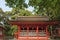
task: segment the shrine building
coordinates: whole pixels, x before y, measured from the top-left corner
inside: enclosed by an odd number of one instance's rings
[[[15,32],[18,34],[15,34],[14,38],[15,37],[19,40],[48,40],[49,36],[49,34],[48,29],[49,25],[59,25],[60,23],[60,21],[55,21],[57,20],[52,21],[51,22],[47,16],[21,16],[17,17],[14,21],[14,19],[8,21],[9,23],[9,24],[13,25],[17,25],[18,29],[18,32]]]

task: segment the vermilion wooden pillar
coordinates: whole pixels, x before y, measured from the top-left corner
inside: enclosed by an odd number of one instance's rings
[[[22,26],[18,25],[18,39],[20,36],[20,27]]]
[[[47,38],[46,40],[48,40],[48,24],[46,27],[46,32],[47,36],[46,34]]]
[[[29,33],[29,26],[27,26],[27,34]],[[28,37],[30,36],[27,35],[27,39],[30,39]]]
[[[38,36],[38,25],[36,28],[37,38]]]
[[[60,28],[58,28],[58,36],[60,36]]]
[[[37,38],[37,40],[39,40],[38,33],[38,25],[36,28]]]

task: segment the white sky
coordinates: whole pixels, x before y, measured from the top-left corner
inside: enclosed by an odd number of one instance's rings
[[[11,11],[12,9],[13,8],[9,8],[9,7],[4,4],[6,4],[5,0],[0,0],[0,9],[1,7],[4,12],[7,11]],[[32,11],[34,8],[30,6],[27,10]],[[28,3],[28,0],[26,0],[26,3]]]

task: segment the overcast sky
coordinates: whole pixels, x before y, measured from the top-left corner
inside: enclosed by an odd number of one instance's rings
[[[0,0],[0,9],[1,7],[4,12],[7,11],[11,11],[12,9],[13,8],[9,8],[9,7],[4,4],[6,4],[5,0]],[[32,7],[29,7],[27,10],[31,11],[35,8]],[[28,3],[28,0],[24,1],[27,3]]]

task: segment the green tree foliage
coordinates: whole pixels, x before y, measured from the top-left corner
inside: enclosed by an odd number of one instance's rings
[[[49,16],[50,18],[50,20],[59,20],[60,22],[60,0],[29,0],[29,6],[35,7],[34,8],[34,12],[36,12],[38,16],[39,15],[40,17],[40,15],[45,16]],[[51,25],[48,29],[49,29],[51,35],[52,37],[52,29],[53,29]],[[57,26],[56,25],[56,27],[57,27]]]
[[[17,33],[18,28],[17,30],[17,26],[13,25],[15,26],[11,26],[11,25],[7,23],[9,22],[5,20],[4,22],[4,26],[6,29],[7,30],[3,30],[3,33],[7,36],[13,36],[16,31]]]
[[[0,7],[0,21],[2,21],[3,17],[2,17],[4,12],[3,11]]]
[[[8,24],[8,19],[11,17],[15,19],[17,16],[32,16],[33,15],[32,12],[28,11],[29,10],[19,9],[13,8],[12,11],[8,11],[4,12],[2,11],[4,10],[0,9],[0,23],[2,20],[4,27],[5,25],[6,30],[3,31],[3,33],[7,36],[11,36],[15,33],[13,32],[17,32],[17,26],[13,25],[15,26],[10,26],[12,25]]]
[[[30,11],[24,9],[27,8],[28,8],[28,4],[24,2],[27,0],[4,0],[6,1],[6,5],[12,8],[13,8],[11,12],[11,15],[9,16],[15,16],[15,17],[18,16],[28,16],[32,15]],[[9,11],[8,15],[10,13]],[[21,11],[21,12],[20,13],[20,11]],[[14,18],[14,17],[13,17],[13,18]]]
[[[20,10],[20,13],[16,14],[19,16],[32,16],[32,12],[31,12],[27,10]]]
[[[4,0],[6,1],[6,5],[13,8],[18,8],[23,9],[28,7],[28,5],[24,2],[27,0]]]
[[[0,7],[0,14],[3,14],[4,13],[2,9]]]
[[[60,20],[59,16],[60,18],[60,10],[59,12],[60,8],[60,0],[29,0],[29,3],[27,4],[24,2],[27,0],[4,0],[6,1],[6,5],[13,8],[16,8],[16,10],[19,9],[24,9],[28,7],[28,5],[34,7],[34,11],[38,14],[36,15],[42,16],[40,15],[45,16],[49,16],[51,20]],[[16,13],[16,12],[15,11],[15,13]]]
[[[15,26],[16,27],[12,27],[9,23],[8,25],[8,21],[7,21],[10,16],[9,15],[13,16],[12,15],[10,11],[4,12],[3,11],[0,7],[0,23],[2,24],[2,27],[3,25],[6,30],[3,30],[3,32],[6,36],[10,36],[13,35],[15,29],[16,31],[17,27]],[[1,23],[1,22],[2,22],[3,23]]]
[[[13,15],[10,17],[14,19],[19,16],[33,16],[32,12],[31,12],[27,10],[19,9],[21,10],[14,10],[13,8],[12,13]]]
[[[34,11],[39,15],[40,14],[48,16],[53,20],[60,20],[59,16],[60,18],[60,0],[29,0],[29,5],[34,7],[35,8]]]
[[[11,12],[13,16],[14,15],[23,16],[31,16],[32,14],[32,12],[24,9],[19,9],[13,8]]]

